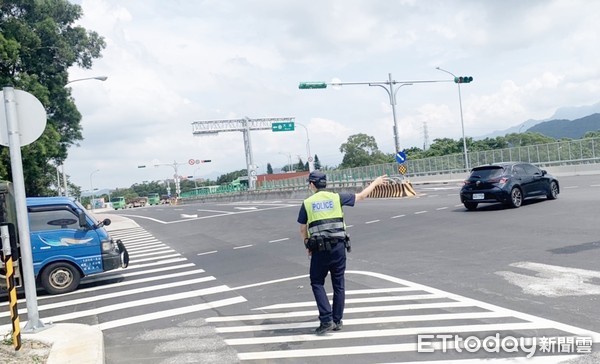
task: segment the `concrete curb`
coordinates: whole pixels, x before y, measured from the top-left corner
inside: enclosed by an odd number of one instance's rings
[[[46,364],[104,364],[104,343],[102,331],[97,327],[81,324],[61,323],[63,324],[47,324],[47,327],[35,333],[22,333],[23,338],[44,342],[51,345],[50,353]]]

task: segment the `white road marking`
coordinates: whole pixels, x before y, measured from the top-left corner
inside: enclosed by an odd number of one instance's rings
[[[215,323],[216,331],[223,335],[234,334],[231,338],[224,337],[226,344],[237,346],[256,346],[243,352],[238,349],[238,359],[243,360],[263,360],[283,358],[295,358],[343,355],[364,355],[372,353],[386,353],[417,352],[417,343],[375,345],[339,346],[324,344],[317,348],[277,349],[277,345],[263,346],[269,344],[297,342],[299,346],[304,342],[317,341],[325,343],[329,341],[344,343],[344,339],[411,336],[420,333],[473,333],[506,331],[515,332],[537,332],[540,337],[547,332],[564,331],[571,337],[591,337],[593,342],[600,342],[600,333],[515,311],[379,273],[360,271],[346,271],[348,275],[355,274],[381,279],[401,287],[390,287],[406,292],[412,291],[426,293],[396,297],[412,297],[415,301],[434,294],[442,298],[435,298],[445,302],[423,303],[409,303],[402,305],[392,305],[368,306],[366,302],[376,302],[380,299],[392,299],[396,296],[358,298],[346,300],[348,317],[344,322],[345,326],[358,325],[375,325],[384,323],[417,322],[407,327],[364,330],[360,329],[338,332],[332,335],[318,336],[311,334],[290,335],[294,330],[315,327],[316,321],[296,318],[316,317],[318,313],[313,301],[277,304],[258,308],[263,313],[233,316],[208,317],[205,322]],[[444,326],[433,326],[417,323],[422,321],[434,323],[443,320],[478,320],[473,324],[458,322]],[[254,284],[234,289],[252,288],[259,285],[274,284],[295,279],[305,279],[305,275]],[[443,310],[442,313],[410,315],[412,310],[434,309]],[[497,363],[522,363],[526,359],[522,357],[500,359]],[[538,364],[560,360],[565,360],[566,356],[547,356]],[[382,312],[398,312],[406,310],[407,315],[394,315],[386,317]],[[370,290],[355,290],[356,294],[369,295],[375,293]],[[218,323],[234,323],[239,322],[238,326],[224,325],[220,328]],[[262,322],[271,320],[279,323],[256,324],[251,321]],[[312,305],[312,310],[294,310]],[[384,294],[389,288],[374,289]],[[462,307],[459,312],[451,312],[454,307]],[[253,334],[260,331],[264,332],[268,331],[272,334]],[[472,363],[480,362],[482,358],[476,358]],[[276,329],[288,332],[273,333]],[[249,334],[245,337],[238,334],[244,332]],[[503,319],[489,322],[485,319]],[[279,312],[267,312],[274,309]],[[360,313],[367,314],[361,318]],[[438,342],[432,345],[442,344]]]
[[[234,212],[229,211],[211,210],[202,209],[198,209],[197,211],[202,212],[213,212],[221,214],[233,214]]]
[[[196,214],[180,214],[180,217],[183,218],[196,218],[199,216]]]
[[[427,213],[427,211],[419,211],[414,213],[415,215],[420,214]]]
[[[594,185],[590,185],[590,187],[600,187],[600,184],[592,184]]]
[[[439,211],[440,210],[444,210],[448,208],[449,207],[439,207],[441,208],[437,208],[435,209]]]
[[[381,221],[379,220],[371,220],[373,221],[368,221],[364,223],[366,224],[370,224],[375,223]]]
[[[393,323],[451,320],[481,319],[494,318],[502,318],[507,316],[503,314],[495,312],[471,312],[467,313],[452,313],[440,314],[418,315],[388,316],[384,317],[374,317],[354,319],[343,319],[344,326],[363,325],[371,325]],[[297,323],[252,325],[236,326],[228,326],[215,329],[217,333],[231,333],[250,332],[280,330],[290,330],[308,328],[315,328],[315,322],[295,322]]]
[[[418,300],[437,299],[445,297],[438,294],[426,294],[416,295],[394,296],[371,297],[363,298],[345,299],[346,304],[363,303],[386,302],[390,302],[412,300]],[[284,309],[304,307],[313,307],[316,303],[313,301],[307,301],[303,302],[299,302],[280,304],[276,304],[268,306],[265,306],[253,309],[254,310],[267,310]]]
[[[134,259],[132,256],[130,262],[135,263],[137,263],[149,261],[155,261],[157,260],[156,256],[155,258]],[[181,256],[181,254],[177,253],[175,254],[166,255],[162,257],[159,258],[161,259],[172,258]]]
[[[509,265],[513,267],[531,270],[536,275],[530,275],[506,271],[495,272],[499,275],[503,277],[509,282],[522,288],[525,293],[534,295],[552,297],[571,296],[600,295],[600,285],[590,282],[594,279],[600,279],[600,271],[595,271],[529,262],[518,262]]]
[[[244,297],[240,296],[211,302],[168,310],[130,317],[123,319],[106,322],[97,325],[101,330],[105,330],[117,327],[125,326],[133,324],[155,320],[168,317],[178,316],[190,313],[202,311],[244,302],[248,301]]]
[[[566,189],[575,189],[580,187],[578,186],[569,186],[565,187],[562,188]]]
[[[130,257],[131,259],[141,257],[149,256],[160,255],[164,254],[168,252],[174,252],[176,251],[168,247],[166,247],[162,249],[152,250],[152,252],[141,254],[131,254],[131,251],[130,253]]]
[[[210,251],[202,253],[199,253],[196,255],[200,256],[204,255],[213,254],[219,252],[216,250],[212,250],[214,251]]]
[[[242,249],[254,246],[252,244],[248,244],[248,245],[239,246],[233,247],[234,250],[238,249]]]
[[[279,239],[268,241],[268,243],[273,243],[283,241],[289,240],[289,238],[283,238]]]
[[[496,332],[504,330],[528,330],[547,329],[548,327],[537,323],[527,322],[525,323],[507,323],[464,325],[429,327],[416,327],[396,329],[387,329],[365,330],[346,332],[339,332],[334,335],[322,336],[312,334],[298,335],[284,335],[246,338],[232,339],[224,339],[228,345],[255,345],[257,344],[315,341],[340,340],[373,337],[379,337],[402,336],[424,334],[450,333],[454,334],[482,331]],[[289,357],[287,353],[294,350],[280,352],[283,357]]]
[[[109,312],[113,312],[125,309],[165,302],[173,302],[179,300],[186,300],[190,298],[212,294],[232,291],[229,287],[225,285],[224,285],[174,294],[124,302],[94,308],[94,309],[78,311],[47,317],[45,319],[52,322],[60,322],[88,316],[93,316]],[[0,326],[0,331],[10,329],[12,325],[9,324]],[[161,312],[142,316],[156,317],[160,317]],[[242,303],[246,298],[239,296],[228,300],[235,300],[241,298],[243,301],[237,301]],[[183,310],[192,306],[188,306],[180,308]],[[210,303],[205,304],[210,306]]]
[[[440,195],[434,194],[430,194],[432,195],[430,195],[426,196],[431,198],[432,197],[437,197]]]
[[[253,207],[234,207],[235,209],[244,210],[257,210],[257,207],[251,206]]]
[[[395,219],[398,218],[407,216],[403,214],[401,215],[392,216],[391,219]]]

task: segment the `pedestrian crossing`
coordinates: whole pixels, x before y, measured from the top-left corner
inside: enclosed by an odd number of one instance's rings
[[[217,279],[196,266],[170,247],[157,239],[140,227],[110,231],[113,239],[121,239],[127,248],[130,255],[129,267],[84,278],[76,291],[61,295],[52,296],[38,290],[38,313],[43,322],[64,322],[90,324],[104,330],[207,310],[245,302],[246,299],[233,291],[226,285],[219,284]],[[7,301],[4,297],[0,303],[0,332],[10,330],[10,320]],[[20,299],[17,303],[23,326],[27,311],[25,299]]]
[[[320,336],[315,335],[313,331],[319,324],[315,319],[318,315],[314,301],[292,301],[253,308],[254,314],[212,317],[205,320],[214,326],[226,343],[237,350],[240,361],[247,362],[336,362],[366,362],[399,363],[410,362],[455,363],[482,360],[501,363],[519,362],[529,354],[521,350],[515,353],[489,352],[483,349],[471,352],[453,346],[454,342],[448,342],[448,350],[444,353],[439,339],[419,346],[418,335],[439,338],[445,335],[483,338],[497,334],[501,337],[547,338],[591,338],[587,345],[560,352],[558,347],[545,352],[536,346],[535,360],[545,363],[557,362],[585,354],[593,342],[600,342],[600,334],[572,326],[511,310],[393,277],[371,272],[347,271],[346,305],[343,330]],[[384,287],[371,289],[349,288],[349,282],[358,282],[377,278]],[[433,349],[434,352],[418,353],[423,349]]]
[[[240,362],[273,362],[306,363],[311,362],[346,363],[350,362],[387,363],[476,363],[483,359],[487,363],[517,363],[526,358],[527,351],[489,353],[482,349],[470,353],[453,341],[448,342],[447,350],[443,350],[441,336],[486,338],[497,334],[502,337],[555,338],[556,347],[550,351],[538,350],[526,363],[552,363],[579,357],[594,343],[600,342],[600,334],[584,329],[497,306],[383,274],[363,271],[347,271],[346,304],[343,330],[320,336],[314,334],[318,313],[308,287],[298,286],[299,279],[306,284],[306,275],[278,279],[241,287],[228,287],[140,227],[110,231],[113,238],[123,240],[130,254],[130,264],[128,268],[89,277],[83,280],[79,290],[54,297],[38,291],[38,311],[43,322],[66,322],[87,324],[106,330],[204,311],[205,323],[212,326],[227,347],[234,350]],[[291,292],[293,296],[277,295],[262,301],[267,303],[236,315],[224,315],[218,308],[246,302],[244,307],[253,306],[241,293],[254,290],[261,285],[272,285],[276,292]],[[8,332],[11,326],[6,297],[0,301],[0,332]],[[574,338],[590,338],[581,345],[572,345],[566,350],[557,344],[575,344]],[[26,312],[25,300],[20,299],[18,304],[23,326]],[[426,345],[419,345],[419,335],[428,335]],[[434,352],[418,352],[425,348]],[[219,311],[221,316],[212,316]]]

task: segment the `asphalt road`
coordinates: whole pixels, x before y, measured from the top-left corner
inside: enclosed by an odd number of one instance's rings
[[[539,345],[531,363],[549,363],[572,359],[579,363],[600,362],[597,352],[582,359],[573,355],[590,347],[586,338],[591,337],[597,346],[600,341],[600,322],[596,321],[600,284],[598,223],[600,192],[600,176],[560,177],[561,191],[558,200],[528,200],[519,210],[496,205],[485,205],[470,213],[458,201],[459,184],[417,185],[418,197],[395,199],[368,199],[345,211],[353,248],[348,257],[346,280],[347,296],[343,330],[319,338],[313,334],[318,318],[307,275],[309,264],[296,221],[300,200],[233,202],[157,206],[108,212],[133,219],[139,226],[126,225],[111,232],[112,237],[124,240],[131,254],[130,267],[86,279],[75,293],[53,297],[38,291],[39,314],[44,321],[85,323],[99,327],[104,333],[107,364],[210,363],[322,363],[476,363],[485,358],[487,363],[509,363],[528,354],[523,346],[518,353],[456,350],[428,346],[429,337],[421,348],[434,348],[433,353],[417,353],[418,334],[450,334],[465,337],[546,337],[563,341],[563,355],[559,357],[542,351]],[[0,315],[2,329],[10,325],[6,308]],[[20,314],[26,303],[20,299]]]
[[[300,200],[192,204],[176,206],[160,206],[115,212],[133,219],[147,231],[243,297],[246,302],[216,309],[203,315],[225,341],[224,350],[234,350],[241,359],[307,361],[327,355],[329,362],[402,362],[409,361],[490,358],[504,355],[480,353],[418,354],[410,351],[399,353],[385,345],[409,344],[416,340],[403,338],[400,330],[383,337],[377,335],[377,330],[396,330],[414,326],[409,324],[373,321],[360,325],[361,307],[379,307],[385,298],[394,297],[393,289],[404,290],[412,295],[401,299],[403,303],[436,303],[447,300],[471,303],[477,311],[488,310],[509,316],[511,320],[493,318],[472,320],[465,316],[460,324],[499,324],[481,329],[481,333],[524,331],[525,336],[592,335],[600,331],[600,322],[596,321],[600,284],[598,261],[598,219],[600,207],[600,176],[561,177],[561,193],[556,201],[539,200],[527,201],[520,209],[511,209],[498,205],[483,205],[476,211],[468,213],[460,203],[457,184],[417,186],[418,197],[398,199],[369,199],[345,210],[353,247],[348,259],[347,290],[356,292],[356,314],[354,302],[347,305],[345,335],[350,335],[343,340],[313,340],[308,337],[316,323],[316,312],[295,317],[291,312],[314,310],[307,274],[309,262],[300,240],[296,220]],[[411,314],[440,314],[434,308],[418,307]],[[249,329],[250,334],[239,328],[284,323],[290,326]],[[459,306],[443,307],[441,312],[462,313],[469,311]],[[378,308],[373,308],[368,317],[392,317],[389,313],[377,314]],[[429,323],[424,326],[449,326],[447,321]],[[419,301],[423,293],[439,295]],[[176,318],[179,323],[197,316]],[[246,316],[260,312],[267,316]],[[281,314],[268,315],[271,309]],[[280,339],[263,339],[283,335]]]

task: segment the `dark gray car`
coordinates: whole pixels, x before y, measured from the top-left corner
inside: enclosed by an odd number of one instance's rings
[[[473,168],[469,177],[464,183],[460,193],[461,201],[468,210],[475,210],[480,203],[503,203],[511,207],[517,208],[521,206],[524,200],[529,198],[544,197],[548,199],[556,199],[560,191],[558,180],[543,170],[529,163],[517,162],[507,162],[481,166]]]

